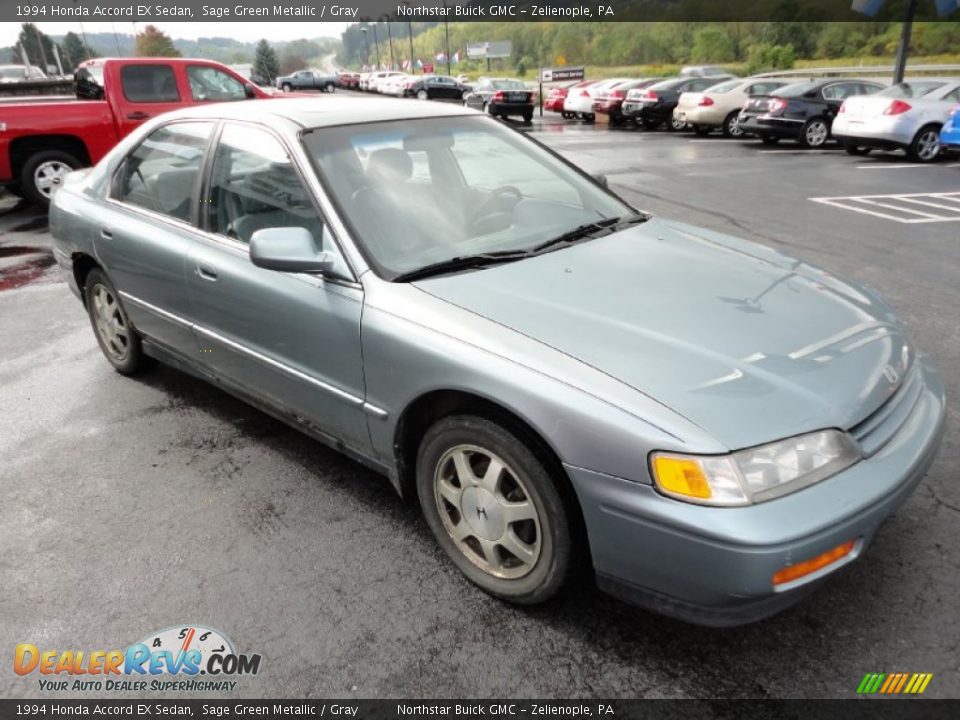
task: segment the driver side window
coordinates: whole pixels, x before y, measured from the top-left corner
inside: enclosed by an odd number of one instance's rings
[[[336,276],[349,277],[349,271],[339,249],[330,236],[284,146],[269,132],[249,125],[226,124],[220,137],[214,156],[209,192],[206,205],[207,225],[209,231],[248,245],[253,234],[259,230],[275,228],[301,227],[312,233],[317,249],[334,253],[338,258]]]
[[[243,84],[228,74],[216,68],[207,66],[188,66],[187,74],[192,97],[195,102],[214,102],[240,100],[246,99],[246,90]]]

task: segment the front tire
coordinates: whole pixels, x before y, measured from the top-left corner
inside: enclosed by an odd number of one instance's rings
[[[141,339],[131,324],[119,299],[119,295],[103,271],[94,269],[87,275],[84,289],[87,311],[95,335],[102,352],[110,364],[120,373],[126,375],[133,375],[147,368],[152,364],[147,356],[143,353]]]
[[[759,137],[762,144],[769,146],[776,145],[780,140],[779,136],[775,136],[766,134],[760,134]]]
[[[66,175],[70,172],[81,167],[82,163],[74,155],[58,150],[47,150],[35,154],[26,161],[21,169],[20,186],[23,197],[43,207],[48,206],[54,194],[62,184]]]
[[[693,125],[693,130],[696,135],[700,137],[705,137],[710,134],[711,130],[710,126],[697,125]]]
[[[328,93],[334,93],[335,91],[335,85],[332,83],[327,83],[325,87],[325,91]]]
[[[940,127],[936,125],[929,125],[922,128],[914,138],[907,150],[907,156],[912,162],[928,163],[934,162],[939,159],[941,152],[941,146],[939,138],[940,134]]]
[[[830,136],[830,130],[826,121],[822,118],[813,118],[805,123],[801,132],[799,140],[802,147],[815,149],[823,147],[826,143]]]
[[[572,572],[573,546],[570,522],[562,499],[542,460],[521,440],[500,423],[473,415],[452,415],[440,420],[426,432],[419,450],[416,470],[417,490],[424,517],[442,549],[468,579],[487,592],[506,601],[525,605],[545,602],[558,593]]]
[[[851,141],[846,141],[842,144],[847,154],[854,156],[866,156],[871,152],[871,148],[857,145]]]
[[[429,98],[428,92],[426,90],[420,89],[422,90],[417,91],[416,96],[418,100],[428,100]]]
[[[281,89],[283,92],[288,93],[292,91],[292,85],[288,83],[284,83],[283,85],[282,83]]]
[[[724,121],[722,129],[723,135],[728,138],[738,138],[743,137],[744,133],[739,123],[739,117],[740,111],[738,110],[730,113]]]

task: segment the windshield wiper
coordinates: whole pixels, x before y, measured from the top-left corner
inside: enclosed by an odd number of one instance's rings
[[[561,245],[570,244],[583,239],[599,236],[600,233],[611,233],[626,226],[646,222],[651,216],[640,213],[636,213],[619,217],[606,218],[593,222],[580,225],[573,229],[535,246],[531,252],[536,254]]]
[[[464,269],[479,268],[485,266],[523,259],[532,256],[533,252],[525,250],[505,250],[471,255],[459,256],[446,260],[429,264],[417,269],[402,273],[393,278],[393,282],[406,282]]]

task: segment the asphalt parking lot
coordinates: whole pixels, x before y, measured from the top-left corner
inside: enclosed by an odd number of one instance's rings
[[[0,401],[3,411],[0,476],[0,648],[28,641],[51,649],[124,647],[161,628],[198,622],[224,631],[241,651],[262,653],[266,661],[258,677],[244,679],[233,694],[248,697],[852,697],[865,672],[933,672],[927,697],[960,697],[960,489],[953,463],[960,455],[957,403],[949,405],[948,431],[938,459],[920,488],[882,530],[869,552],[802,605],[745,629],[710,630],[658,617],[583,588],[544,608],[520,609],[502,604],[474,589],[440,554],[414,506],[401,501],[385,480],[212,387],[166,367],[136,380],[120,377],[101,356],[84,313],[53,267],[45,216],[5,195],[0,200]],[[604,173],[612,188],[641,209],[737,235],[783,250],[879,289],[897,308],[918,347],[932,354],[953,402],[960,394],[960,158],[917,168],[894,156],[849,157],[840,150],[802,151],[785,142],[769,150],[758,143],[588,126],[536,119],[531,133],[592,173]],[[40,697],[36,679],[17,677],[7,668],[0,676],[0,697]]]

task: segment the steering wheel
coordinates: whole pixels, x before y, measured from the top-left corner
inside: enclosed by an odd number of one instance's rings
[[[468,220],[468,227],[472,229],[485,217],[497,212],[505,212],[510,211],[523,199],[523,195],[515,186],[509,185],[504,185],[493,190],[488,198],[475,208]],[[501,207],[503,198],[513,195],[513,200],[507,208]]]

